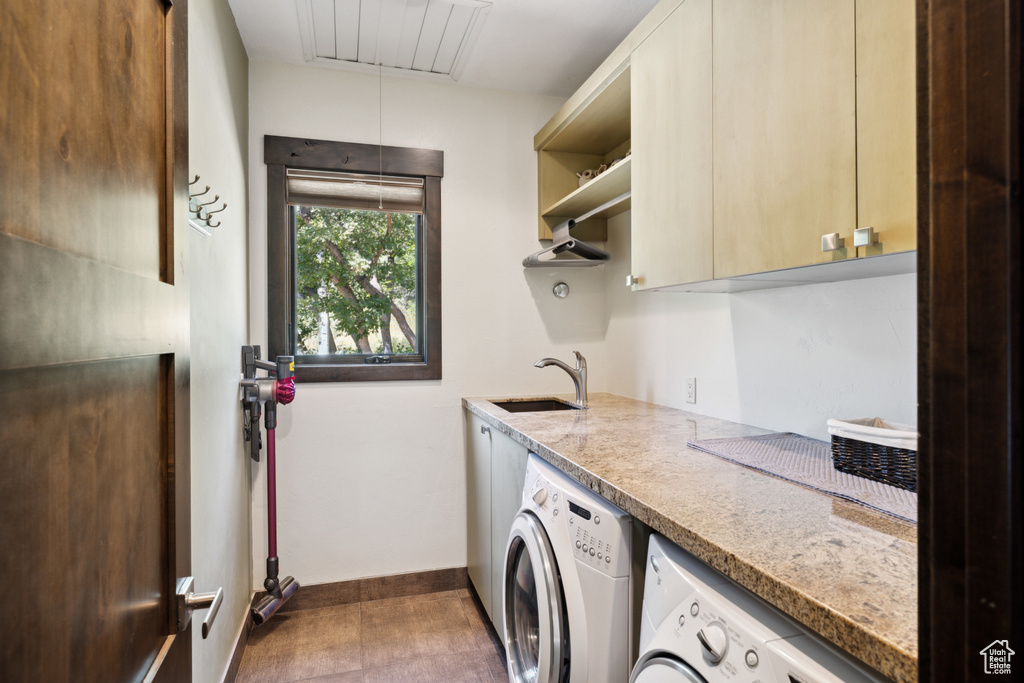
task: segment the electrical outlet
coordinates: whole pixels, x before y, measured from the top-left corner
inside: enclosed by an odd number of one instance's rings
[[[686,379],[686,403],[696,404],[696,378],[690,377]]]

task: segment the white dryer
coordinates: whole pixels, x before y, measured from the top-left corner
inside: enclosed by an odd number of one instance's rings
[[[509,678],[512,683],[625,683],[629,676],[630,518],[625,512],[595,494],[531,452],[528,461],[521,508],[513,523],[506,551],[503,593],[504,628]]]
[[[656,534],[649,539],[640,641],[640,654],[629,683],[715,683],[723,680],[732,683],[825,683],[881,681],[886,680],[806,630],[802,626],[663,537]]]

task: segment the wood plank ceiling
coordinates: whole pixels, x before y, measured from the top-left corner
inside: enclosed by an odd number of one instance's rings
[[[332,62],[337,61],[447,76],[457,80],[488,14],[492,3],[479,0],[305,0],[299,3],[300,29],[305,61]]]

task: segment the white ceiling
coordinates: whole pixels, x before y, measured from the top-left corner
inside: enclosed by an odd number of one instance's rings
[[[461,65],[457,83],[461,85],[569,97],[576,89],[655,4],[658,0],[494,0],[477,38]],[[308,0],[228,0],[250,59],[301,64],[306,64],[299,22]],[[344,69],[365,70],[369,67],[331,60],[317,62]],[[411,0],[383,0],[385,4],[405,5]],[[424,78],[449,78],[426,74]]]

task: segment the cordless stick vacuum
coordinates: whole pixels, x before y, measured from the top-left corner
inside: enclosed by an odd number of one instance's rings
[[[255,623],[260,626],[276,613],[281,607],[299,588],[299,583],[290,575],[279,581],[279,559],[277,555],[276,514],[276,444],[277,404],[289,404],[295,397],[293,356],[277,356],[275,363],[260,360],[260,346],[242,346],[243,377],[240,383],[243,391],[243,408],[246,414],[244,428],[245,438],[250,444],[250,456],[258,463],[261,444],[259,421],[262,403],[267,439],[268,550],[267,575],[264,584],[267,594],[252,607],[252,615]],[[267,377],[257,377],[256,372],[261,369],[268,373]]]

